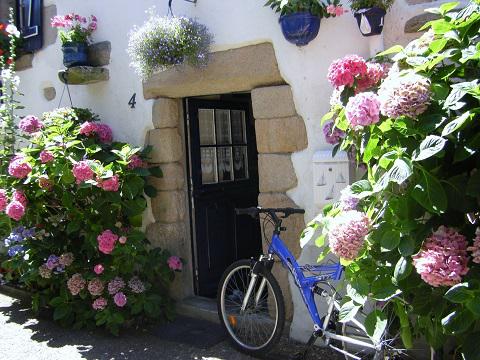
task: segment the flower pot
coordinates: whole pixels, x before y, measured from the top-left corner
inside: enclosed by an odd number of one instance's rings
[[[298,46],[302,46],[306,45],[315,38],[318,34],[320,26],[320,17],[307,12],[297,12],[299,13],[290,14],[281,16],[279,20],[283,34],[287,41]]]
[[[358,10],[353,14],[356,19],[360,30],[363,36],[369,36],[378,35],[382,33],[384,22],[384,17],[386,13],[384,9],[377,7],[372,7]]]
[[[75,66],[81,66],[88,65],[88,45],[83,43],[67,43],[62,46],[63,56],[63,63],[65,67],[69,68]]]

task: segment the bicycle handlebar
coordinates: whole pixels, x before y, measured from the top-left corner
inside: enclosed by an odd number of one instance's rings
[[[242,209],[236,208],[234,212],[238,215],[249,215],[253,217],[257,216],[261,213],[271,214],[275,218],[277,213],[283,213],[283,218],[287,218],[289,216],[293,214],[304,214],[306,210],[295,208],[269,208],[253,207],[248,208],[240,208]]]

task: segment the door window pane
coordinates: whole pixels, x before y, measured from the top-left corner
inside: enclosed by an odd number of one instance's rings
[[[238,144],[242,144],[246,143],[245,128],[245,111],[239,110],[233,110],[231,111],[232,133],[233,143]]]
[[[247,146],[237,146],[233,148],[233,162],[234,174],[235,180],[244,179],[248,179],[248,169]]]
[[[217,167],[216,150],[214,147],[210,148],[209,146],[205,148],[201,148],[201,160],[202,182],[204,184],[214,183],[218,182],[217,171]]]
[[[216,123],[217,145],[228,144],[232,144],[231,137],[230,112],[229,110],[228,110],[216,109],[215,112]]]
[[[231,147],[219,147],[217,151],[218,151],[218,177],[220,182],[225,181],[229,181],[233,180],[233,176],[232,155],[232,151]]]
[[[215,145],[215,132],[214,113],[214,109],[199,109],[198,112],[199,125],[200,137],[200,145]]]

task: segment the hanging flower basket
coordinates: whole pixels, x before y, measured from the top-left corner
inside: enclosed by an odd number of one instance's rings
[[[287,41],[298,46],[305,46],[315,38],[318,34],[320,26],[320,17],[307,12],[300,12],[286,15],[280,17],[279,21],[284,36]]]
[[[360,9],[354,13],[354,17],[356,18],[358,26],[362,35],[367,36],[380,35],[382,32],[384,24],[384,18],[386,13],[385,9],[378,7],[372,7],[368,8]]]

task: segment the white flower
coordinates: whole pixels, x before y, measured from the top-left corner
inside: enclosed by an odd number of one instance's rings
[[[0,77],[1,75],[1,77],[4,81],[9,80],[12,76],[12,71],[9,69],[6,69],[2,70]]]
[[[14,24],[9,24],[6,28],[6,32],[18,38],[20,38],[20,33]]]

